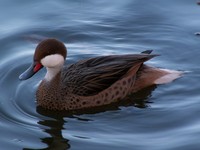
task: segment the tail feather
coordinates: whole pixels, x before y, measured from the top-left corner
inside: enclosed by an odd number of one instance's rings
[[[180,77],[182,77],[180,76],[184,73],[183,72],[174,70],[163,69],[153,68],[149,67],[151,68],[146,67],[149,68],[145,70],[147,70],[152,73],[150,74],[153,75],[155,79],[154,82],[154,84],[163,84],[171,82],[176,79]],[[142,54],[151,54],[153,50],[147,50],[142,52],[140,53]],[[158,56],[160,55],[156,55],[154,56]],[[143,68],[145,68],[144,66]],[[150,70],[152,71],[149,71]]]
[[[176,79],[177,79],[183,75],[183,72],[179,71],[164,69],[157,68],[148,66],[146,65],[142,65],[139,70],[137,75],[137,79],[132,89],[132,92],[135,92],[140,90],[146,87],[156,84],[165,84],[174,81]]]
[[[162,72],[162,75],[153,82],[156,84],[163,84],[171,82],[178,78],[182,76],[183,72],[174,70],[162,69],[160,69],[160,72]]]

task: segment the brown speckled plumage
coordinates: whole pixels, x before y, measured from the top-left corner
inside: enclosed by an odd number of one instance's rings
[[[69,110],[74,109],[78,109],[103,105],[108,104],[125,97],[129,93],[129,89],[133,86],[135,81],[136,73],[142,63],[155,56],[156,55],[143,54],[139,55],[129,55],[117,56],[119,55],[111,56],[103,56],[82,61],[80,61],[67,67],[64,67],[60,73],[50,82],[43,80],[39,87],[37,91],[37,95],[38,104],[49,109]],[[129,69],[133,68],[134,73],[129,73]]]
[[[151,79],[158,70],[154,68],[149,67],[142,64],[146,61],[158,55],[149,54],[152,52],[150,51],[146,51],[140,54],[121,55],[101,56],[85,60],[82,60],[67,67],[63,67],[56,75],[52,80],[48,81],[44,79],[40,84],[36,93],[36,96],[38,105],[51,110],[72,110],[95,107],[110,104],[110,103],[122,100],[125,97],[132,92],[135,92],[143,88],[152,84],[154,80],[166,74],[162,72],[158,77]],[[64,45],[60,42],[54,39],[48,39],[43,41],[37,46],[35,55],[34,56],[34,60],[40,63],[41,59],[48,55],[55,54],[57,53],[62,55],[65,59],[66,55],[66,49]],[[26,79],[29,77],[23,77],[26,75],[21,75],[21,79]],[[149,77],[151,81],[147,81]],[[147,76],[147,71],[149,76]]]

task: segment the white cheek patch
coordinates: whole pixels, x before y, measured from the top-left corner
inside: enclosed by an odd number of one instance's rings
[[[58,54],[51,54],[53,55],[49,55],[45,57],[42,59],[41,60],[41,64],[45,67],[52,68],[53,67],[60,66],[64,64],[64,57],[62,55]]]

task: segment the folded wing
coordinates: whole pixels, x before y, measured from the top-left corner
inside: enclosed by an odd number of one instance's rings
[[[124,55],[120,55],[102,56],[85,60],[77,62],[77,63],[71,65],[67,68],[65,68],[66,70],[62,72],[62,78],[64,86],[64,90],[66,90],[74,94],[81,96],[91,96],[97,94],[102,91],[109,87],[114,83],[124,77],[124,76],[129,70],[131,68],[135,65],[141,64],[146,61],[156,56],[158,56],[146,53],[142,53],[140,54]]]

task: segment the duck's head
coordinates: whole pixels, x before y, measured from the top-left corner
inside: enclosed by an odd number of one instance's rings
[[[33,58],[33,62],[29,68],[23,73],[19,76],[20,81],[21,80],[25,80],[31,77],[40,70],[43,66],[47,68],[47,69],[50,68],[53,70],[60,70],[62,67],[67,54],[67,50],[64,44],[61,42],[55,39],[46,39],[39,43],[35,50],[34,56]]]

